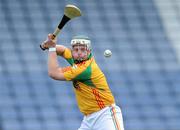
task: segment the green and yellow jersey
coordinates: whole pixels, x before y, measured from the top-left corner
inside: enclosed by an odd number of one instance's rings
[[[64,74],[65,79],[68,81],[73,81],[73,84],[77,102],[80,110],[84,115],[87,115],[98,111],[106,106],[108,106],[112,104],[114,104],[115,101],[110,89],[108,85],[105,77],[103,73],[98,66],[95,61],[91,54],[87,60],[79,64],[75,64],[73,59],[72,57],[71,50],[69,49],[65,49],[63,56],[71,65],[72,66],[65,67],[62,69]]]

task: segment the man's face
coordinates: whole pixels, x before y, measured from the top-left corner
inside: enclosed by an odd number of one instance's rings
[[[73,59],[78,61],[82,61],[87,59],[89,54],[90,54],[90,50],[87,49],[86,45],[77,45],[79,44],[75,45],[72,47],[72,53]]]

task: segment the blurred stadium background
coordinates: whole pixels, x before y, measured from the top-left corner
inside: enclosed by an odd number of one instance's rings
[[[121,107],[123,112],[125,129],[128,130],[180,130],[180,44],[180,0],[81,0],[0,0],[0,130],[77,130],[80,125],[83,116],[79,111],[76,102],[71,83],[54,81],[48,77],[47,70],[47,53],[40,50],[39,45],[46,38],[47,34],[53,32],[59,21],[62,15],[65,4],[74,4],[81,8],[84,16],[70,22],[66,25],[58,39],[59,43],[68,46],[72,36],[79,34],[89,35],[92,40],[94,56],[107,77],[109,84],[116,99],[117,104]],[[103,58],[103,51],[106,49],[111,49],[113,53],[112,57],[108,59]],[[60,59],[61,65],[67,65],[66,61]]]

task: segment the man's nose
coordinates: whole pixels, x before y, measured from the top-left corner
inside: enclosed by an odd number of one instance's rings
[[[81,50],[78,50],[78,54],[81,54]]]

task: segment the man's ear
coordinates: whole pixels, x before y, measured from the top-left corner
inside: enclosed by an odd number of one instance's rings
[[[90,50],[88,50],[87,49],[88,55],[92,52]]]

